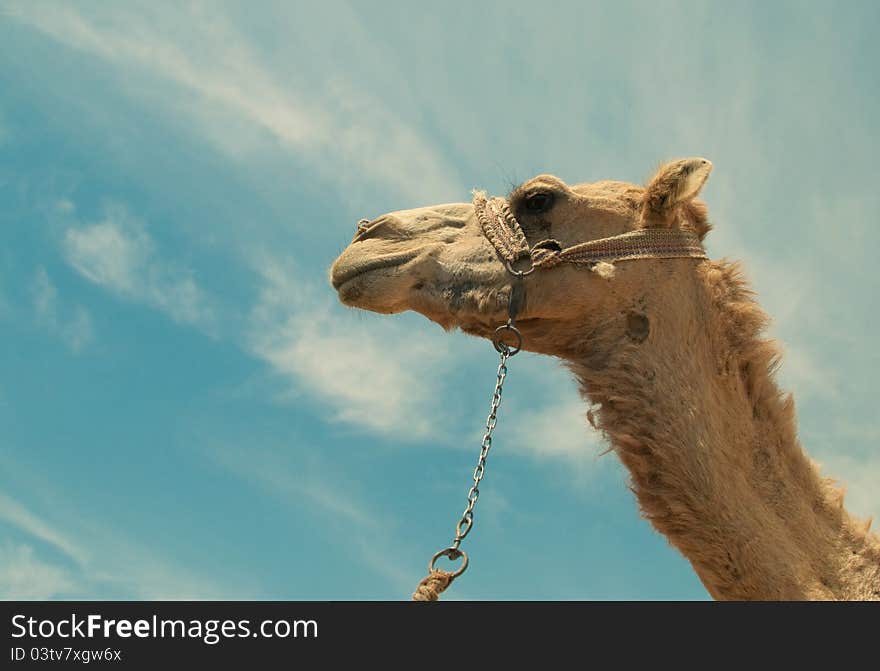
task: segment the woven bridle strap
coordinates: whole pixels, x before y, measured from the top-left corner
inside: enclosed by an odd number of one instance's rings
[[[473,201],[477,216],[485,236],[493,245],[504,261],[511,266],[521,259],[530,259],[533,268],[550,268],[563,263],[591,266],[603,261],[609,262],[649,258],[708,258],[697,233],[679,228],[642,228],[619,235],[589,241],[564,248],[557,241],[550,239],[539,242],[530,248],[520,225],[511,212],[505,199],[495,197],[487,198],[485,192],[475,191]]]

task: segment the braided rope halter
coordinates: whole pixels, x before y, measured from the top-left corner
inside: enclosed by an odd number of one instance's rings
[[[500,357],[495,386],[477,464],[473,474],[473,484],[467,493],[467,505],[456,527],[456,534],[451,545],[435,553],[429,563],[429,574],[420,582],[412,596],[413,601],[436,601],[444,590],[468,568],[469,557],[459,546],[474,526],[474,508],[479,497],[479,485],[484,475],[487,457],[490,450],[509,359],[522,349],[523,335],[515,325],[515,320],[524,303],[525,291],[523,278],[538,269],[550,269],[564,262],[592,269],[597,263],[652,258],[708,258],[698,235],[691,231],[678,228],[640,228],[623,234],[584,242],[565,248],[554,239],[543,240],[530,247],[521,227],[505,199],[497,197],[488,198],[483,191],[474,191],[473,204],[483,233],[495,249],[513,279],[509,293],[507,322],[494,331],[492,342]],[[441,556],[453,561],[462,560],[455,571],[440,570],[434,565]],[[516,269],[523,262],[527,262],[526,269]],[[504,342],[512,336],[514,344]]]

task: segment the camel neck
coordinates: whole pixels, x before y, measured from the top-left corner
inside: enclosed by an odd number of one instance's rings
[[[880,599],[880,542],[844,511],[841,493],[819,474],[797,440],[793,398],[781,394],[772,377],[778,354],[774,344],[760,336],[767,320],[733,266],[722,263],[703,263],[693,272],[693,285],[640,297],[628,312],[585,340],[569,363],[589,401],[596,406],[594,422],[606,435],[629,472],[643,514],[690,561],[709,593],[717,599],[753,600],[802,599]],[[663,296],[673,296],[675,304],[663,304]]]

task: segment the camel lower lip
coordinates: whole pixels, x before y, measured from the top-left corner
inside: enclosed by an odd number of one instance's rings
[[[382,268],[398,266],[403,264],[413,259],[418,254],[415,252],[405,252],[376,258],[361,264],[356,264],[338,273],[334,272],[331,278],[331,283],[334,288],[338,290],[346,283],[368,272]]]

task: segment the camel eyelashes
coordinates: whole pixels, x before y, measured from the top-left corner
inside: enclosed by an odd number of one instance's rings
[[[523,209],[530,214],[539,214],[547,211],[552,207],[554,200],[553,194],[546,192],[536,192],[526,196],[523,201]]]

